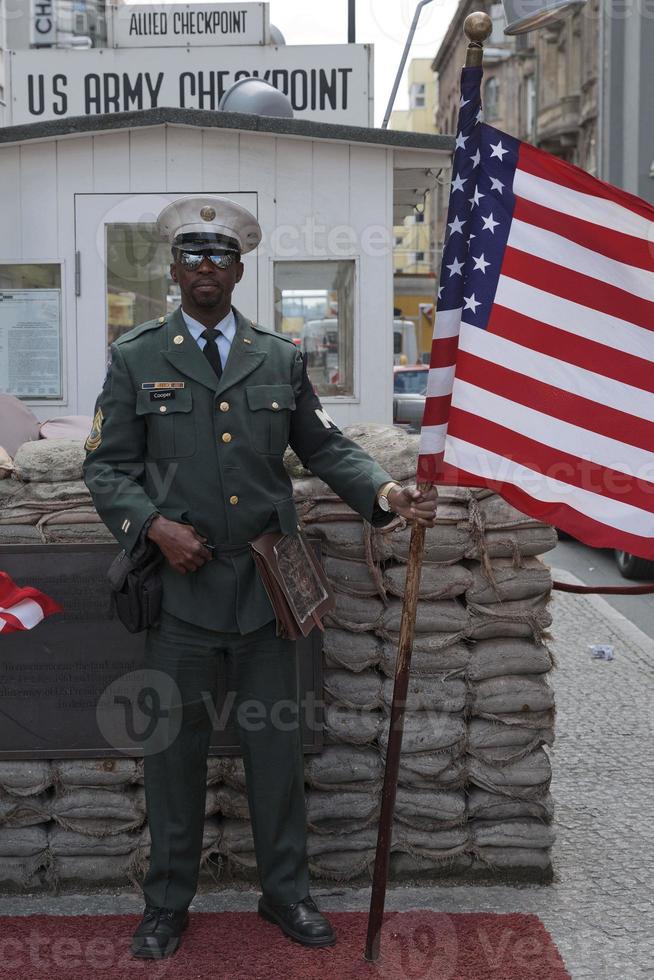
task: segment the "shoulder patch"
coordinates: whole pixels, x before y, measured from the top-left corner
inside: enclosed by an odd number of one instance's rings
[[[148,321],[136,326],[119,337],[115,342],[117,345],[121,345],[139,337],[145,332],[161,328],[167,321],[167,317],[160,317],[160,318]]]
[[[91,452],[97,449],[101,443],[101,431],[104,418],[103,413],[101,408],[99,408],[94,417],[91,430],[86,440],[84,447],[87,452]]]

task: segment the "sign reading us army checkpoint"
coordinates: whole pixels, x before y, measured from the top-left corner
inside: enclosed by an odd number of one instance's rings
[[[10,124],[14,125],[75,116],[84,116],[166,107],[217,110],[222,96],[237,80],[247,77],[258,77],[268,81],[289,96],[296,118],[361,126],[372,126],[372,50],[369,45],[346,45],[207,47],[167,48],[165,53],[155,48],[126,49],[114,48],[73,51],[44,49],[12,52],[10,60],[11,85]]]
[[[109,47],[130,47],[222,44],[239,45],[261,45],[269,42],[269,4],[248,2],[239,4],[231,3],[211,4],[207,3],[178,5],[148,4],[122,4],[112,7],[108,22],[109,32]]]

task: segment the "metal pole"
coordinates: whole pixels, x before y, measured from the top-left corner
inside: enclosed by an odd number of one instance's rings
[[[383,129],[387,128],[399,86],[401,80],[420,16],[423,7],[434,1],[432,0],[420,0],[416,8],[410,30],[407,38],[399,67],[395,79],[384,118],[382,124]]]
[[[352,44],[356,43],[356,0],[348,0],[348,43]]]

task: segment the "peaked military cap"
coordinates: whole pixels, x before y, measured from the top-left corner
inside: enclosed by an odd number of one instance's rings
[[[213,246],[222,250],[234,251],[243,254],[251,251],[259,245],[262,235],[258,221],[249,211],[225,197],[213,195],[183,197],[165,207],[158,216],[157,227],[161,238],[168,241],[171,246],[186,251]]]

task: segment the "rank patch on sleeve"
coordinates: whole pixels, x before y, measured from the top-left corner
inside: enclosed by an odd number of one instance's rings
[[[94,417],[91,430],[85,442],[85,448],[88,453],[95,450],[101,445],[101,431],[104,418],[103,413],[101,408],[99,408]]]

